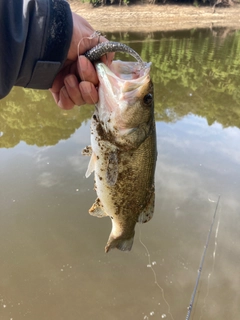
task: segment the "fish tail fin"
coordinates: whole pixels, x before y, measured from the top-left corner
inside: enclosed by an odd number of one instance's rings
[[[114,238],[111,233],[108,241],[106,246],[105,247],[105,251],[106,253],[110,251],[111,249],[116,248],[122,251],[130,251],[132,247],[134,239],[134,233],[132,237],[127,239],[120,236],[121,237]]]

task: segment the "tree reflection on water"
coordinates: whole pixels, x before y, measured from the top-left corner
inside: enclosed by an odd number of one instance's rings
[[[155,112],[157,121],[174,122],[189,114],[193,114],[205,118],[210,126],[216,121],[224,127],[235,126],[240,128],[240,31],[221,29],[212,30],[207,29],[172,32],[157,32],[149,34],[137,33],[117,33],[107,35],[108,39],[126,42],[136,50],[137,50],[144,60],[152,62],[152,77],[155,87]],[[93,111],[93,106],[76,107],[70,111],[60,110],[55,104],[47,91],[30,90],[19,88],[14,88],[9,96],[0,101],[0,148],[10,148],[23,141],[30,145],[44,146],[57,144],[61,139],[67,139],[80,127],[82,123],[90,118]],[[119,55],[123,60],[127,57]]]

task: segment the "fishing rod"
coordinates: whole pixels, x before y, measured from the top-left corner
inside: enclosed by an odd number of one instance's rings
[[[206,242],[200,263],[198,271],[198,274],[195,285],[190,302],[189,307],[188,305],[188,310],[186,318],[186,320],[189,320],[191,315],[191,313],[193,306],[195,298],[197,291],[198,286],[201,275],[203,265],[206,253],[209,243],[211,236],[212,231],[215,220],[216,215],[220,199],[221,196],[219,195],[212,220],[212,221],[208,234]]]

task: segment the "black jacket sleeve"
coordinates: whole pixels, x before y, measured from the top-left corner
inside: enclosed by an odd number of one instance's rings
[[[55,77],[66,59],[71,40],[73,26],[71,10],[67,1],[63,0],[0,0],[0,98],[6,96],[14,85],[31,88],[42,89],[46,89],[50,88]]]

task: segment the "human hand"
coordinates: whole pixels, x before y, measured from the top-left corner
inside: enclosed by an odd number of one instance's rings
[[[66,109],[70,109],[74,107],[74,105],[82,105],[86,103],[90,104],[97,103],[98,99],[98,94],[96,87],[98,84],[98,78],[94,66],[83,54],[88,50],[95,46],[100,42],[108,41],[103,37],[93,37],[92,39],[88,39],[94,32],[94,30],[88,22],[83,18],[72,12],[73,20],[73,33],[70,47],[68,53],[68,55],[63,67],[57,75],[50,90],[56,102],[60,108]],[[105,56],[102,60],[107,64],[110,63],[114,55],[109,53],[107,59]]]

